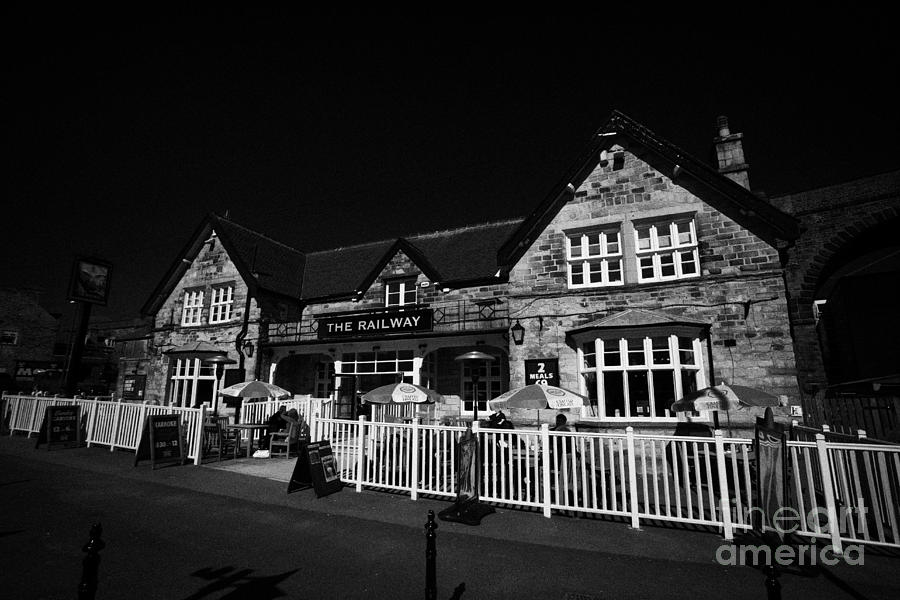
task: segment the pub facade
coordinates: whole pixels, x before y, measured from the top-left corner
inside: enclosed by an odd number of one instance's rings
[[[671,403],[692,391],[720,382],[756,387],[781,398],[786,406],[797,402],[797,385],[781,253],[798,237],[797,221],[750,192],[739,134],[732,134],[722,119],[715,140],[717,164],[707,165],[618,111],[593,136],[581,159],[559,179],[561,183],[524,217],[304,254],[216,215],[209,216],[145,309],[155,313],[158,366],[155,392],[168,403],[184,396],[179,359],[190,360],[199,374],[209,353],[222,352],[235,360],[231,377],[267,379],[297,394],[334,398],[339,416],[353,419],[368,412],[358,399],[365,391],[393,382],[417,383],[440,392],[446,400],[432,416],[465,419],[486,415],[487,400],[523,384],[545,382],[578,391],[589,399],[584,409],[571,409],[570,420],[603,428],[672,428],[687,416],[671,413]],[[232,321],[211,322],[215,290],[232,281]],[[513,422],[553,421],[554,411],[512,411]],[[220,240],[217,257],[210,256],[208,235]],[[741,411],[734,423],[752,423],[753,411]],[[191,306],[199,312],[195,325],[183,317]],[[212,386],[216,390],[216,374],[207,370]],[[246,355],[247,343],[256,348],[255,356]],[[708,420],[710,415],[697,413],[689,418]]]

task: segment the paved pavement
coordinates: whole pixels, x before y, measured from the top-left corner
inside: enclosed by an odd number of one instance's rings
[[[420,598],[424,597],[424,526],[428,510],[440,511],[448,501],[424,498],[414,502],[406,495],[348,489],[318,500],[310,489],[286,494],[286,482],[295,460],[231,460],[199,466],[173,466],[151,470],[149,461],[133,467],[133,453],[96,447],[48,451],[34,448],[34,438],[0,436],[0,598],[32,599],[74,598],[81,573],[82,548],[92,523],[102,522],[104,533],[98,600],[117,599]],[[556,515],[548,520],[539,513],[499,508],[476,527],[440,521],[437,533],[438,598],[449,598],[458,590],[462,599],[489,598],[593,600],[603,598],[766,598],[763,573],[750,566],[722,566],[716,562],[716,550],[725,542],[714,532],[647,526],[633,531],[627,523]],[[900,557],[866,549],[863,565],[789,567],[781,579],[783,598],[900,598]]]

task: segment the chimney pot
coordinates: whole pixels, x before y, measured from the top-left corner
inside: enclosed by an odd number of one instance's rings
[[[717,126],[720,137],[727,137],[730,133],[727,116],[718,116],[717,119]]]

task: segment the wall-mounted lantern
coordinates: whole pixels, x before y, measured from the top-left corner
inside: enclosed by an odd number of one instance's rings
[[[524,340],[525,329],[518,320],[517,320],[510,330],[514,344],[517,345],[522,345]]]

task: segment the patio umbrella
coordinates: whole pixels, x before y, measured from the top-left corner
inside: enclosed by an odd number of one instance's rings
[[[722,410],[727,411],[753,406],[780,406],[778,397],[763,391],[744,386],[729,386],[724,383],[717,386],[708,387],[689,394],[672,404],[672,410],[677,412],[711,410],[716,411]]]
[[[489,401],[489,406],[494,410],[499,410],[505,408],[536,409],[555,409],[576,408],[584,405],[585,396],[567,389],[549,385],[537,384],[530,384],[523,387],[508,391]]]
[[[407,383],[395,383],[378,387],[365,393],[361,398],[363,402],[376,404],[433,403],[440,400],[443,400],[443,396],[435,391],[418,385]]]
[[[292,393],[276,385],[262,381],[254,380],[253,381],[243,382],[226,387],[219,391],[220,395],[252,399],[268,398],[275,399],[282,399],[291,397]]]

